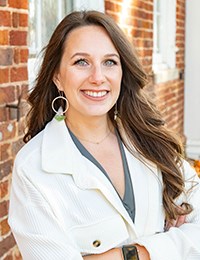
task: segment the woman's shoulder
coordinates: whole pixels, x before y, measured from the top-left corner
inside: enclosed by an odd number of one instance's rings
[[[44,130],[43,130],[40,132],[24,145],[18,152],[15,159],[15,165],[19,166],[18,167],[28,163],[30,160],[30,159],[34,157],[35,159],[40,153],[43,136]]]

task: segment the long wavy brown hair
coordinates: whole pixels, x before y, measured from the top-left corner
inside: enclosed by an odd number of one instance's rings
[[[170,133],[164,125],[161,115],[154,105],[144,93],[143,87],[147,84],[147,76],[142,67],[129,41],[117,24],[108,15],[95,11],[76,11],[65,17],[57,27],[44,51],[43,61],[34,88],[30,94],[28,100],[31,106],[27,119],[27,132],[24,137],[24,141],[27,142],[43,129],[48,122],[54,117],[54,113],[51,107],[52,100],[58,96],[58,91],[52,79],[56,70],[60,64],[68,34],[74,29],[82,26],[95,25],[101,26],[106,30],[119,54],[121,59],[122,68],[123,72],[120,95],[117,102],[118,108],[118,123],[120,120],[120,132],[122,127],[128,138],[129,142],[122,138],[126,146],[132,154],[135,154],[135,150],[145,158],[155,163],[160,169],[162,173],[163,183],[163,202],[166,218],[167,220],[176,219],[179,215],[188,213],[192,210],[190,205],[186,203],[184,208],[181,213],[179,209],[175,203],[175,199],[184,191],[184,182],[181,171],[181,163],[183,151],[182,147],[178,140]],[[119,127],[113,119],[114,107],[109,112],[109,116],[111,121],[115,127]]]

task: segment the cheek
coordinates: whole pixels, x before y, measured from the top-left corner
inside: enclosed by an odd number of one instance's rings
[[[66,93],[70,92],[73,87],[75,82],[74,78],[75,77],[70,74],[72,73],[66,73],[63,78],[63,79],[62,83],[64,91]]]
[[[119,85],[121,85],[122,77],[122,70],[120,67],[116,73],[115,72],[115,77],[114,78],[116,82],[118,82]]]
[[[122,74],[120,72],[115,79],[115,84],[118,86],[116,87],[120,89],[121,87],[122,78]]]
[[[72,88],[73,86],[77,87],[83,83],[88,77],[88,72],[84,71],[79,71],[69,70],[65,77],[66,79],[67,85],[70,85]]]

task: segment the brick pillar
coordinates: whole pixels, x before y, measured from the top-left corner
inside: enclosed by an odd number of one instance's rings
[[[21,259],[13,236],[9,228],[7,221],[10,185],[11,181],[11,176],[13,161],[17,152],[23,143],[22,140],[22,127],[24,118],[22,106],[23,102],[19,104],[20,113],[17,118],[17,109],[8,106],[18,105],[18,99],[21,93],[27,93],[28,83],[27,65],[28,53],[27,39],[28,23],[28,0],[0,0],[0,259],[4,260]]]

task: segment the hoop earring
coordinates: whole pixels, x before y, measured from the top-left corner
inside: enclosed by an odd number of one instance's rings
[[[117,121],[118,115],[117,102],[115,105],[114,116],[114,120]]]
[[[53,100],[51,105],[54,112],[56,113],[55,118],[57,121],[61,121],[65,119],[65,117],[64,113],[68,110],[69,106],[69,104],[67,98],[64,97],[60,95],[60,96],[57,97],[53,99]],[[66,103],[66,107],[64,111],[63,110],[61,106],[60,106],[58,110],[55,109],[54,106],[55,101],[59,99],[61,99],[65,101]]]

